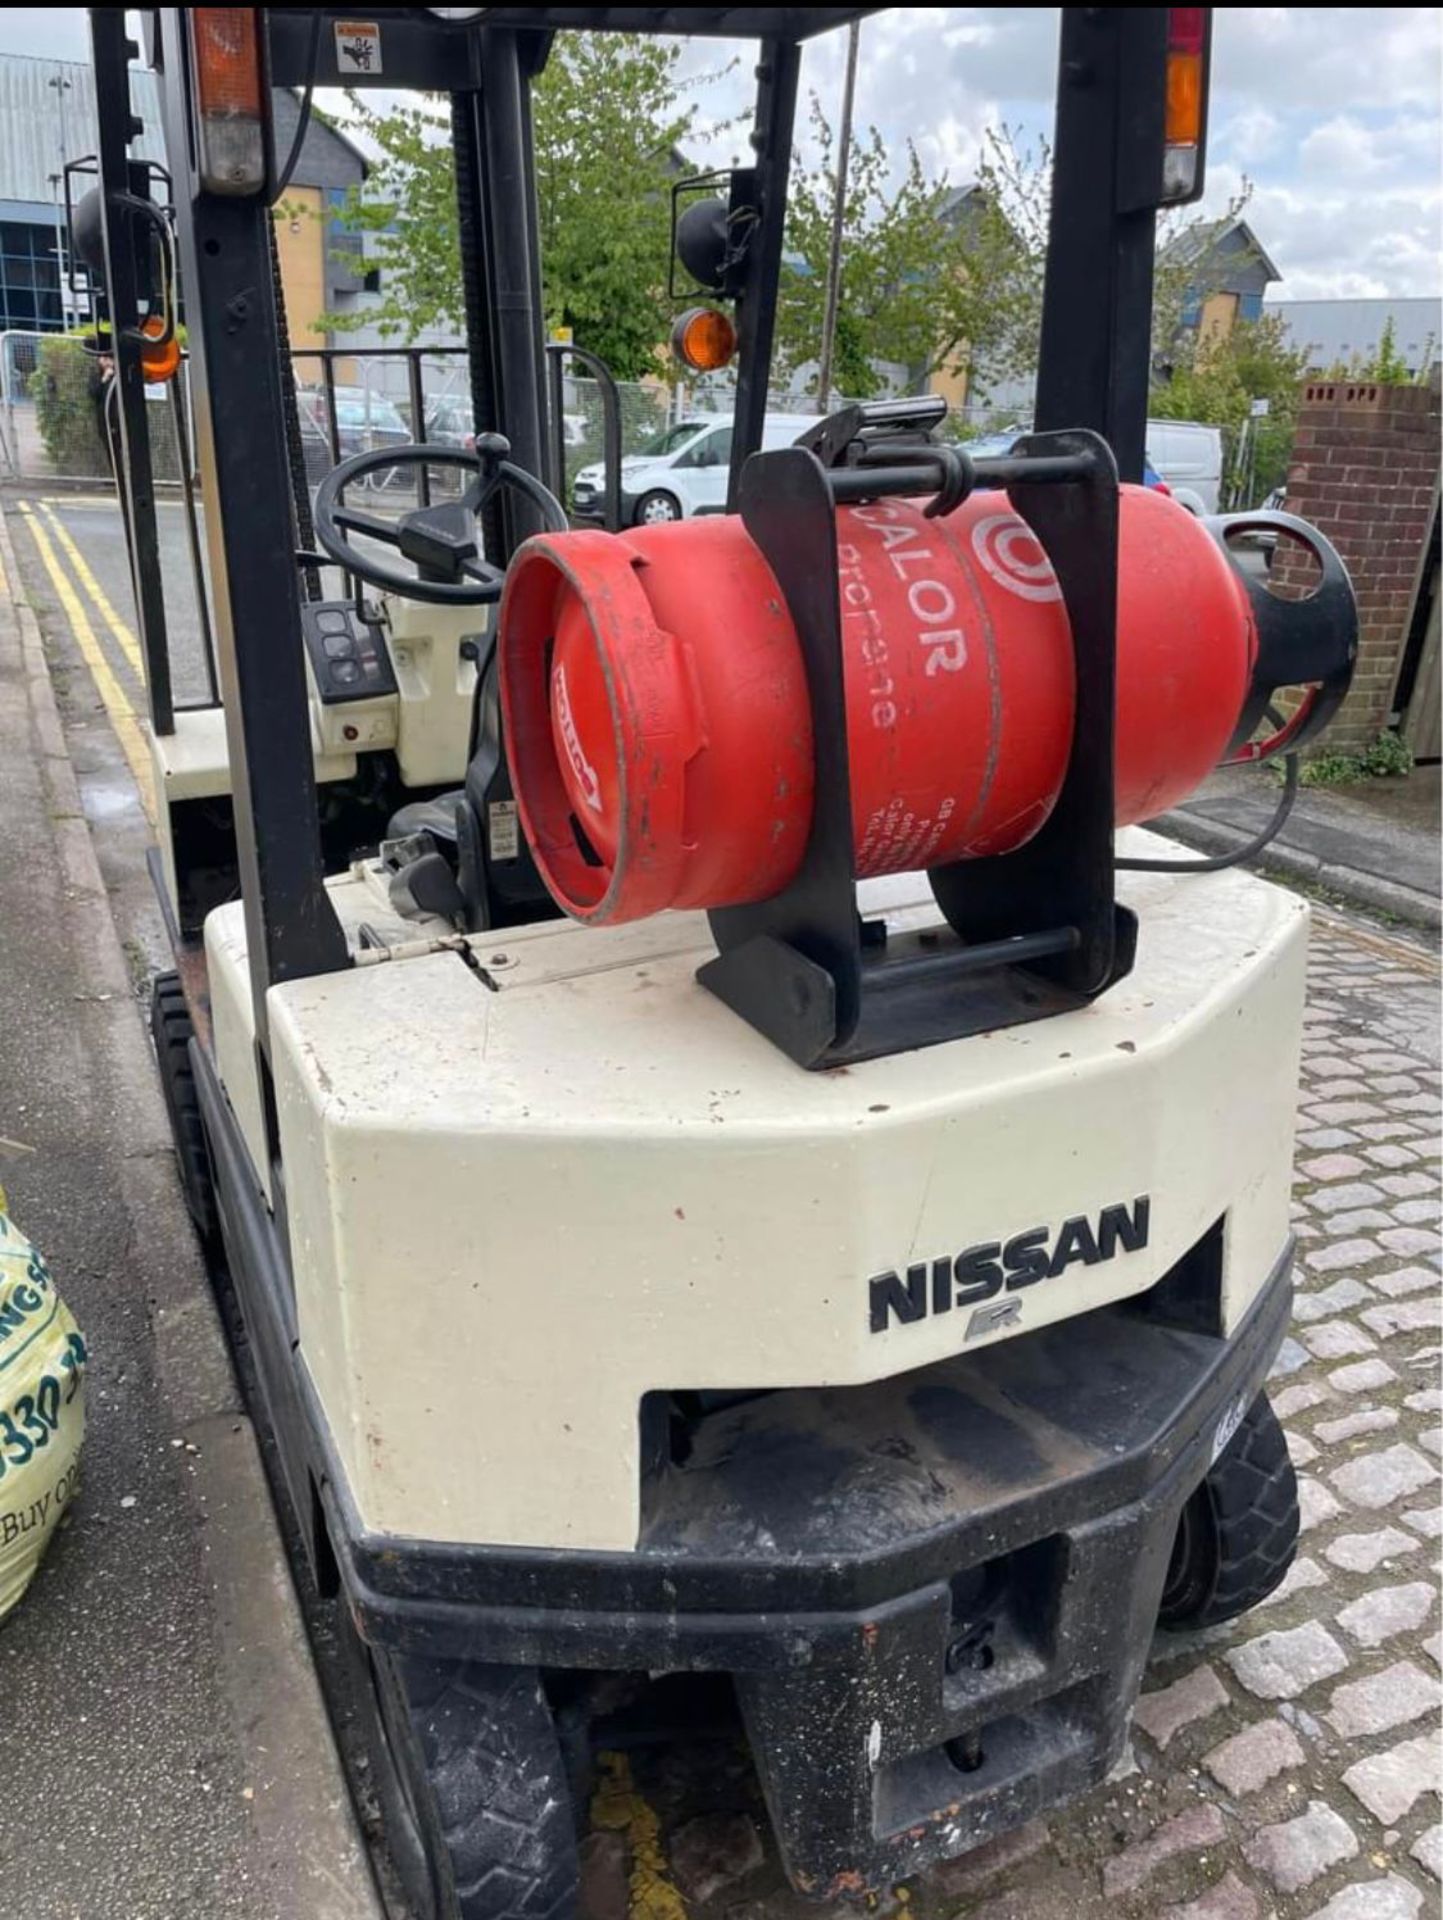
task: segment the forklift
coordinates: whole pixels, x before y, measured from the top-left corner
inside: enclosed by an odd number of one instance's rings
[[[1119,1759],[1154,1630],[1222,1622],[1267,1597],[1293,1560],[1297,1486],[1265,1384],[1291,1313],[1289,1198],[1308,908],[1230,861],[1191,861],[1141,826],[1231,756],[1295,760],[1347,692],[1357,641],[1352,589],[1328,543],[1287,515],[1200,524],[1142,482],[1156,217],[1203,191],[1210,9],[1064,8],[1035,428],[1003,459],[971,459],[930,396],[840,408],[797,446],[762,452],[802,44],[870,8],[535,8],[151,9],[140,19],[163,105],[170,207],[191,365],[220,697],[189,711],[172,700],[141,365],[154,300],[155,184],[134,161],[126,14],[91,9],[99,115],[96,263],[115,343],[120,469],[145,648],[160,811],[155,869],[177,962],[154,986],[153,1025],[185,1192],[208,1258],[239,1304],[256,1405],[313,1576],[354,1659],[389,1850],[424,1920],[570,1916],[597,1727],[666,1676],[707,1677],[735,1703],[788,1876],[818,1901],[861,1898],[974,1848],[1104,1780]],[[682,292],[736,339],[735,418],[725,515],[625,532],[571,527],[558,497],[538,250],[529,93],[560,32],[719,35],[758,42],[750,159],[673,197]],[[420,89],[450,97],[476,448],[385,446],[304,485],[272,254],[273,87]],[[1315,591],[1275,596],[1228,544],[1265,523],[1312,554]],[[387,518],[365,482],[376,467],[414,469],[417,504]]]

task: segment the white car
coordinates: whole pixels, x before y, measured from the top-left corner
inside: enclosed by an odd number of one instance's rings
[[[732,418],[720,415],[696,415],[664,429],[637,454],[624,457],[621,463],[621,513],[624,526],[658,524],[725,510],[732,442]],[[597,462],[579,470],[574,484],[572,509],[578,518],[600,520],[603,514],[604,465]],[[824,417],[819,415],[768,414],[764,420],[762,447],[766,450],[789,446]]]
[[[1220,512],[1222,469],[1222,440],[1220,428],[1193,422],[1151,418],[1146,424],[1144,485],[1159,487],[1195,516],[1209,516]],[[996,457],[1010,452],[1026,430],[1015,427],[963,443],[974,457]]]
[[[1223,455],[1222,434],[1217,426],[1167,419],[1149,419],[1146,426],[1147,459],[1178,502],[1195,515],[1214,515],[1220,511]]]

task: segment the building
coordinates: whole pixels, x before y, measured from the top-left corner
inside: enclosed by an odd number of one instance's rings
[[[94,80],[89,64],[0,54],[0,332],[59,331],[84,320],[64,283],[64,173],[66,164],[94,153],[96,140]],[[294,345],[326,344],[317,323],[365,285],[359,237],[339,229],[336,216],[350,188],[365,179],[366,159],[339,131],[313,116],[291,182],[277,211],[277,231],[289,322]],[[133,150],[137,157],[164,164],[156,79],[148,69],[134,68],[131,74],[132,97],[144,129]],[[275,144],[281,157],[288,153],[299,109],[289,91],[275,93]]]
[[[1417,381],[1431,372],[1443,356],[1443,299],[1436,297],[1393,299],[1332,299],[1268,301],[1264,310],[1283,321],[1292,345],[1308,354],[1308,372],[1321,374],[1369,363],[1375,358],[1391,321],[1394,351],[1407,367],[1409,377]]]
[[[67,162],[94,153],[96,120],[93,76],[89,65],[6,54],[0,57],[0,330],[59,331],[77,318],[61,269],[64,225],[64,170]],[[164,150],[158,132],[158,103],[153,75],[147,72],[136,75],[135,100],[146,129],[135,150],[140,157],[161,162]]]
[[[294,349],[335,344],[320,325],[323,316],[343,311],[375,279],[363,256],[362,236],[341,226],[338,218],[352,189],[364,181],[368,168],[362,152],[336,127],[313,115],[292,177],[276,209],[276,231],[291,344]],[[274,141],[279,165],[290,150],[299,114],[298,101],[287,89],[274,91]]]
[[[1236,217],[1218,222],[1190,226],[1174,237],[1161,251],[1160,263],[1166,270],[1179,269],[1184,277],[1180,306],[1180,326],[1204,338],[1225,339],[1237,321],[1250,322],[1261,318],[1266,289],[1282,277],[1246,219]]]

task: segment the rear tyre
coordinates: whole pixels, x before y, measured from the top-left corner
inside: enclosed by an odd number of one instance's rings
[[[1171,1629],[1196,1629],[1226,1621],[1257,1605],[1278,1587],[1293,1563],[1299,1528],[1297,1483],[1285,1436],[1265,1394],[1259,1394],[1230,1442],[1182,1510],[1159,1613],[1159,1625]]]
[[[189,1053],[193,1027],[178,974],[171,972],[157,976],[152,985],[150,1021],[162,1090],[170,1122],[184,1198],[198,1236],[208,1250],[219,1244],[219,1226],[211,1165]]]
[[[656,490],[642,496],[635,511],[635,523],[639,526],[664,524],[679,520],[683,517],[680,502],[668,492]]]
[[[398,1655],[363,1643],[342,1598],[340,1624],[360,1694],[374,1781],[390,1855],[418,1920],[572,1920],[577,1896],[579,1854],[556,1725],[536,1670]]]

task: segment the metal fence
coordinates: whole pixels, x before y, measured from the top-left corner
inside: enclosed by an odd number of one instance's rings
[[[355,453],[422,440],[434,445],[466,448],[475,430],[464,348],[426,349],[300,349],[291,354],[306,475],[312,489],[335,463]],[[99,359],[77,338],[57,333],[12,330],[0,333],[0,477],[32,481],[59,479],[113,486],[105,432],[103,371]],[[594,381],[567,376],[563,393],[568,486],[579,467],[602,458],[601,409]],[[656,384],[621,383],[622,453],[638,452],[688,401],[684,393]],[[147,390],[155,476],[160,483],[180,481],[182,452],[168,390],[155,385]],[[372,479],[375,490],[390,492],[404,485],[400,476],[381,471]],[[185,449],[194,471],[194,446]]]
[[[464,449],[475,432],[466,351],[461,348],[298,349],[291,354],[305,470],[311,489],[340,460],[359,452],[416,442]],[[103,381],[99,361],[76,337],[15,330],[0,333],[0,476],[29,481],[64,479],[108,487],[113,484],[105,434]],[[642,452],[668,424],[698,415],[728,415],[734,398],[725,385],[669,385],[659,381],[619,383],[622,457]],[[567,497],[579,469],[602,461],[602,405],[596,382],[568,369],[563,382],[563,426]],[[186,387],[178,410],[166,387],[147,391],[155,476],[161,484],[179,482],[183,453],[194,471],[194,447],[183,447],[179,431],[191,417]],[[1006,409],[970,405],[953,411],[951,429],[964,438],[1017,425]],[[817,414],[817,398],[777,387],[769,397],[769,411],[795,416]],[[401,504],[416,471],[381,469],[370,478],[371,489]]]
[[[113,481],[108,445],[106,368],[80,338],[54,332],[0,331],[0,475],[10,479],[38,481],[61,479],[111,488]],[[155,384],[146,390],[154,475],[160,483],[179,483],[183,458],[193,466],[188,399],[189,368],[183,367],[178,390]]]

